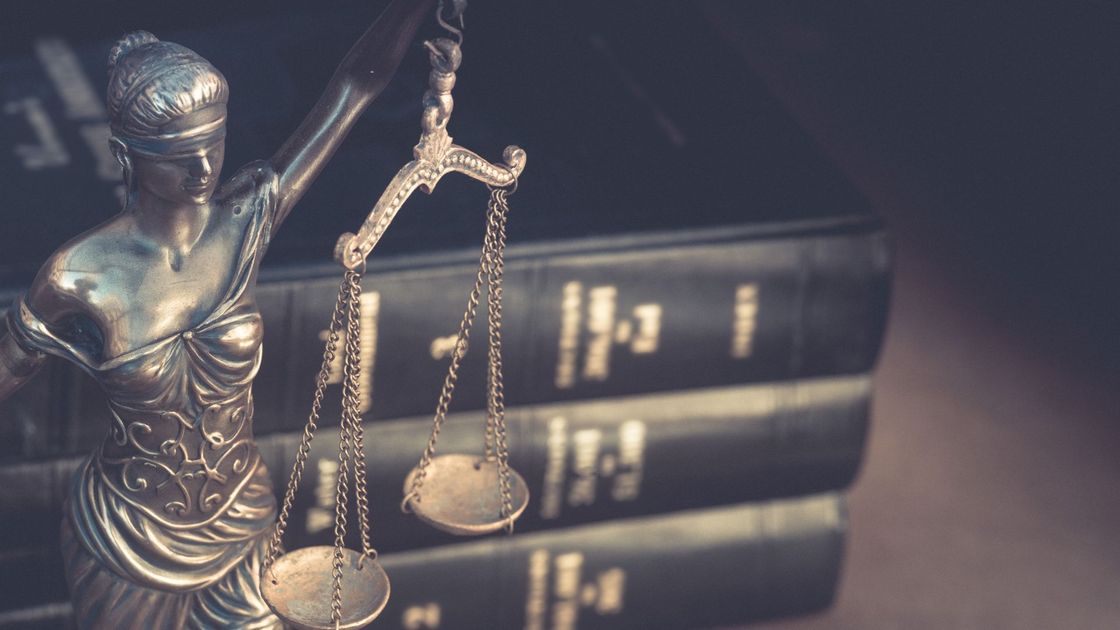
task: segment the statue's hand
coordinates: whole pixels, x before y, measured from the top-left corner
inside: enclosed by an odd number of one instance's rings
[[[377,97],[391,79],[409,47],[420,24],[433,13],[434,0],[394,0],[355,44],[339,67],[339,72],[345,75],[352,88],[365,99],[371,100]]]
[[[323,95],[298,128],[270,160],[279,178],[279,193],[271,231],[276,231],[316,177],[350,130],[360,114],[387,86],[424,19],[432,15],[435,0],[394,0],[355,44],[341,63]]]

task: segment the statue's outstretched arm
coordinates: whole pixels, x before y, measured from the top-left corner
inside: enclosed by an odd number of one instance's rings
[[[81,312],[80,301],[71,293],[61,290],[54,280],[71,262],[63,252],[55,252],[41,268],[24,297],[25,304],[34,310],[35,316],[49,325],[54,325],[71,315]],[[35,376],[50,356],[33,348],[26,348],[18,343],[4,320],[0,317],[0,401],[5,400]],[[16,309],[21,307],[13,303],[9,308]]]
[[[361,37],[342,61],[319,100],[298,128],[273,157],[271,163],[279,177],[279,200],[273,224],[274,232],[318,175],[360,115],[388,84],[424,19],[431,16],[435,0],[393,0],[375,22]]]

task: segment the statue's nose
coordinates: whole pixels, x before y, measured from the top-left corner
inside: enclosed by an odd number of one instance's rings
[[[208,156],[202,155],[192,162],[192,167],[190,171],[191,176],[201,181],[207,181],[214,171],[210,160]]]

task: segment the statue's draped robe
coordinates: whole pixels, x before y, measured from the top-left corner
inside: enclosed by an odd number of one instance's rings
[[[100,384],[108,399],[114,422],[108,436],[76,475],[66,507],[62,533],[62,549],[77,622],[84,628],[282,628],[259,596],[258,572],[277,509],[272,487],[252,437],[252,382],[261,362],[262,323],[253,296],[259,262],[268,243],[277,194],[277,177],[267,164],[258,161],[239,171],[212,200],[231,218],[250,211],[236,267],[224,298],[203,321],[184,331],[106,360],[80,334],[46,325],[22,299],[9,315],[9,330],[21,347],[60,356],[79,365]]]

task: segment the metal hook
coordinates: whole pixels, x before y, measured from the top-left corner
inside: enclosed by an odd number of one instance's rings
[[[423,42],[423,46],[432,54],[441,59],[444,60],[444,63],[447,63],[447,55],[432,42],[427,40]],[[460,40],[459,44],[461,44],[461,33],[460,36]]]
[[[400,506],[401,513],[409,514],[413,513],[411,502],[415,500],[419,501],[419,494],[415,491],[411,491],[403,497]]]
[[[457,28],[448,23],[444,18],[444,0],[440,0],[437,8],[436,17],[440,26],[454,35],[459,45],[463,44],[463,30],[465,29],[464,14],[467,4],[467,0],[451,0],[452,8],[450,17],[453,19],[458,18],[459,23],[459,27]]]
[[[519,177],[519,172],[503,164],[494,164],[495,167],[507,171],[512,179],[512,183],[504,186],[497,186],[488,183],[487,186],[492,192],[497,191],[504,191],[506,197],[511,196],[518,191]]]

